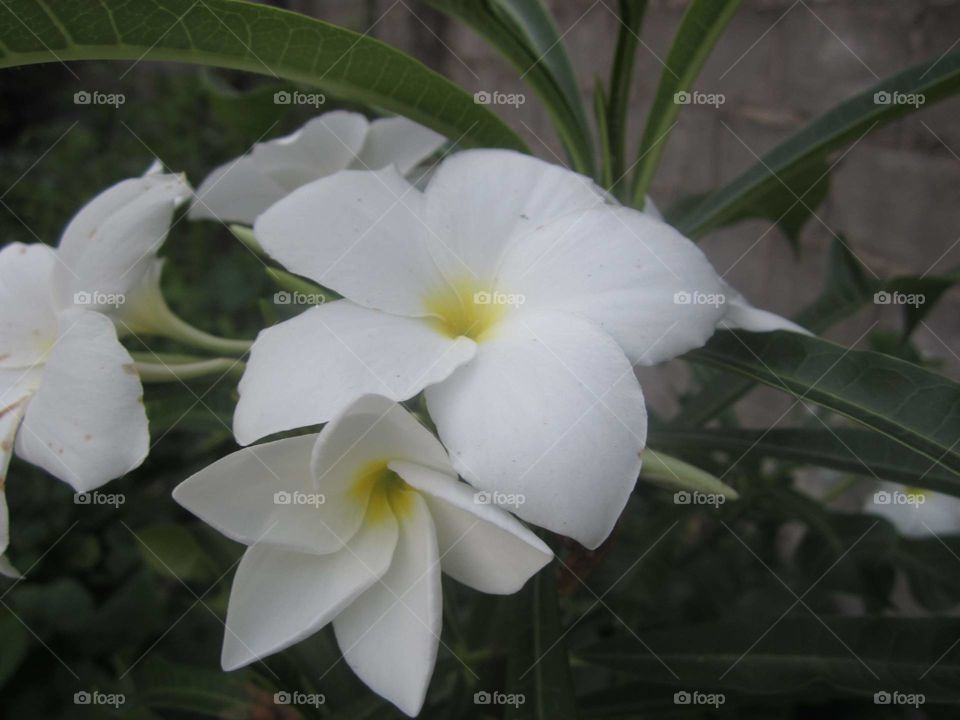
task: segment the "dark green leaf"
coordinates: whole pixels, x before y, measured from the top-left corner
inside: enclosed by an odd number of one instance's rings
[[[4,612],[0,617],[0,646],[2,650],[0,654],[0,687],[3,687],[9,678],[18,668],[25,656],[30,642],[29,632],[20,620],[15,617],[9,612]]]
[[[242,717],[249,704],[243,673],[228,673],[172,663],[156,656],[150,656],[137,673],[140,702],[151,708],[182,711],[204,717],[222,718],[227,717]]]
[[[717,333],[705,347],[688,354],[690,359],[741,374],[759,382],[775,387],[849,417],[925,456],[945,468],[960,473],[960,386],[945,378],[905,362],[873,352],[849,350],[821,339],[788,332],[752,333],[726,331]]]
[[[87,3],[8,0],[0,5],[0,68],[40,63],[80,60],[126,60],[135,63],[145,60],[182,62],[243,70],[318,87],[339,97],[396,112],[428,126],[463,145],[503,147],[525,151],[524,143],[500,120],[460,88],[412,58],[372,38],[315,19],[263,5],[233,0],[143,0],[134,4],[123,0],[101,0]]]
[[[151,526],[138,531],[138,546],[145,561],[160,575],[182,581],[207,579],[215,576],[216,568],[213,562],[191,532],[185,527],[170,523]]]
[[[605,155],[610,161],[610,172],[613,188],[609,182],[603,186],[612,190],[621,187],[626,166],[626,141],[627,111],[629,104],[630,90],[640,33],[648,0],[621,0],[619,4],[619,22],[618,37],[611,72],[609,99],[604,121],[598,116],[598,126],[602,135],[606,135],[609,140]],[[599,82],[595,86],[602,92],[602,86]]]

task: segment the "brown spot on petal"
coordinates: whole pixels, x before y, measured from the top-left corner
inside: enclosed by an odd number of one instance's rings
[[[93,439],[92,435],[88,434],[85,434],[84,437],[84,441],[89,442]]]
[[[2,362],[6,360],[12,356],[8,353],[3,353],[5,354],[0,354],[0,362]]]
[[[127,363],[122,366],[122,370],[126,373],[134,376],[138,376],[138,372],[135,365],[131,363]]]

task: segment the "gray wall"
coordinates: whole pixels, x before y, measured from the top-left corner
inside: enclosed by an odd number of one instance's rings
[[[662,208],[685,194],[706,191],[735,176],[771,147],[833,104],[910,65],[960,47],[960,0],[746,0],[716,47],[697,84],[698,90],[725,94],[722,107],[685,107],[667,147],[652,195]],[[942,273],[960,266],[960,100],[953,99],[923,110],[907,120],[867,136],[842,157],[834,171],[829,197],[803,231],[799,262],[792,255],[780,230],[763,221],[746,222],[708,237],[701,245],[719,269],[757,305],[787,314],[815,296],[821,285],[827,246],[835,235],[843,236],[866,265],[879,276],[900,273]],[[528,93],[525,106],[495,108],[540,157],[558,162],[563,155],[547,118],[514,70],[474,33],[411,0],[375,0],[371,2],[298,1],[289,6],[364,31],[404,49],[468,89]],[[586,97],[591,97],[595,76],[606,78],[617,29],[614,0],[557,0],[551,1]],[[651,0],[642,36],[633,96],[631,138],[637,138],[672,38],[687,0]],[[923,352],[942,360],[944,373],[960,376],[960,293],[954,290],[914,336]],[[830,337],[849,346],[874,324],[895,328],[899,311],[889,307],[871,307],[830,333]],[[776,419],[790,403],[777,393],[761,393],[745,410],[754,421]],[[669,385],[684,382],[674,371],[645,384],[649,395],[662,404],[673,394]]]

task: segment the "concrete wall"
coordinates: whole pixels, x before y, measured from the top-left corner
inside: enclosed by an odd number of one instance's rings
[[[782,139],[837,102],[910,65],[960,47],[960,0],[745,0],[697,81],[698,90],[725,94],[726,102],[717,109],[707,106],[685,108],[667,146],[652,195],[662,207],[689,193],[706,191],[734,177]],[[746,222],[708,237],[701,245],[721,271],[755,303],[786,315],[814,297],[821,286],[827,247],[835,235],[843,236],[861,259],[876,275],[942,273],[960,266],[960,99],[951,99],[862,139],[836,165],[829,197],[803,231],[800,261],[793,257],[781,232],[764,221]],[[559,162],[563,154],[545,113],[514,70],[471,31],[412,0],[373,0],[367,3],[299,0],[289,6],[372,34],[411,53],[471,91],[527,92],[529,101],[519,108],[495,108],[540,157]],[[618,25],[615,0],[555,0],[551,1],[586,99],[591,97],[595,77],[607,78]],[[645,114],[687,0],[651,0],[642,34],[631,111],[630,138],[639,138]],[[960,293],[954,290],[914,337],[922,351],[943,360],[945,373],[960,377]],[[872,326],[896,327],[897,309],[872,306],[830,333],[831,338],[850,345]],[[788,404],[772,391],[748,403],[747,414],[759,420],[778,416]],[[682,378],[661,375],[649,392],[664,399],[673,393],[658,391]]]

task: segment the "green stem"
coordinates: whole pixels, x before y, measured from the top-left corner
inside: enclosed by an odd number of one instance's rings
[[[168,307],[164,306],[161,311],[157,313],[156,326],[151,328],[151,332],[196,348],[219,354],[242,355],[249,351],[253,341],[223,338],[210,334],[191,325],[173,313]]]
[[[252,228],[243,225],[235,224],[230,224],[229,229],[237,240],[257,256],[265,258],[269,256],[256,239]]]
[[[241,374],[245,367],[243,362],[228,358],[217,358],[187,363],[173,364],[167,364],[163,362],[136,362],[135,366],[142,382],[158,383],[190,380],[215,375],[221,376],[233,372]]]

